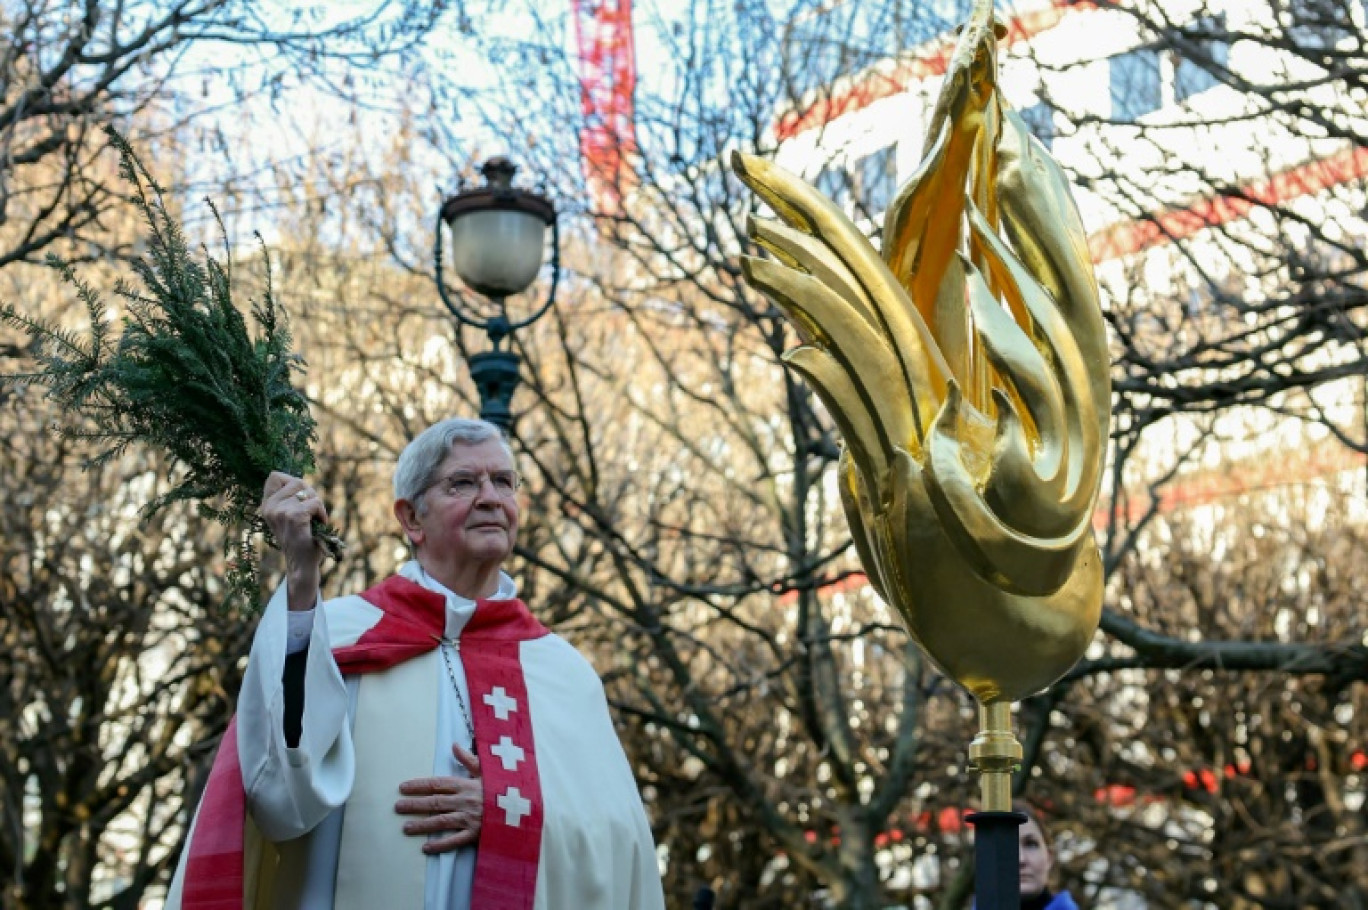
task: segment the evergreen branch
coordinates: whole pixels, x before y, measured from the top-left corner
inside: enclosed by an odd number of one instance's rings
[[[225,247],[222,263],[201,246],[202,262],[191,252],[182,229],[165,206],[163,190],[117,130],[105,129],[120,155],[119,173],[132,189],[132,199],[147,230],[147,251],[131,264],[137,283],[119,279],[112,290],[122,307],[121,334],[111,340],[112,314],[98,293],[65,262],[48,257],[85,306],[90,327],[88,338],[25,314],[10,305],[0,306],[0,321],[27,334],[38,371],[0,376],[0,386],[42,385],[52,400],[85,423],[59,428],[63,435],[92,442],[100,449],[86,463],[96,466],[119,456],[135,443],[166,453],[182,471],[176,485],[143,508],[146,515],[178,502],[193,502],[201,515],[230,528],[224,552],[230,559],[229,595],[255,601],[258,588],[256,534],[266,531],[255,510],[264,482],[273,469],[301,476],[314,469],[315,424],[304,396],[291,382],[306,366],[294,351],[284,312],[276,301],[267,254],[264,293],[250,302],[249,319],[233,300],[231,255],[223,222],[212,202],[208,202]],[[332,557],[339,557],[343,545],[335,532],[316,523],[313,534]]]

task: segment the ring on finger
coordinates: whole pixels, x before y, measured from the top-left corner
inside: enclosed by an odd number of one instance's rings
[[[296,499],[302,502],[308,499],[308,495],[307,491],[302,490],[298,490],[294,495]]]

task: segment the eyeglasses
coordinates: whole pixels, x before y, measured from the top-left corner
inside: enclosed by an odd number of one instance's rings
[[[521,484],[521,479],[516,471],[510,471],[476,472],[459,471],[437,479],[425,488],[424,492],[435,487],[448,497],[459,500],[469,500],[477,497],[487,479],[496,495],[502,498],[513,498]]]

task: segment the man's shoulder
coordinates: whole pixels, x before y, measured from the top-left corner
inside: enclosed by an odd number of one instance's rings
[[[547,633],[539,637],[524,642],[524,653],[532,652],[535,656],[554,656],[568,661],[582,663],[589,667],[589,662],[579,650],[561,635],[548,629]]]
[[[550,632],[546,635],[524,642],[522,646],[522,659],[525,666],[535,666],[544,665],[547,669],[557,672],[572,674],[576,677],[585,680],[592,680],[595,685],[601,685],[599,676],[592,664],[582,652],[562,636],[554,632]]]
[[[376,625],[384,615],[381,609],[359,594],[350,594],[332,598],[323,602],[322,610],[326,618],[328,635],[331,647],[335,648],[353,644],[367,631]]]
[[[361,591],[335,596],[322,602],[322,607],[329,617],[355,612],[369,617],[373,620],[384,612],[384,602],[396,595],[405,596],[415,589],[440,600],[441,595],[428,591],[405,577],[395,574]]]
[[[336,614],[359,610],[363,612],[372,611],[380,612],[378,608],[359,593],[336,596],[323,601],[322,607],[330,617]]]

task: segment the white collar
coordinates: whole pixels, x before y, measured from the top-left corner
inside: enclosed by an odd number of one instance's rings
[[[445,636],[453,640],[459,637],[465,625],[474,614],[477,602],[455,593],[434,578],[415,560],[408,561],[399,569],[398,574],[430,590],[443,595],[446,600]],[[511,599],[517,597],[517,587],[512,578],[501,570],[499,574],[499,583],[495,593],[486,599],[495,600]]]

